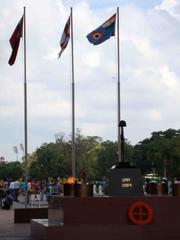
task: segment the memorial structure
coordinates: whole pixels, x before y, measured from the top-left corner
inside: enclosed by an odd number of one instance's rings
[[[119,123],[120,132],[121,140],[121,153],[120,151],[121,157],[121,161],[119,161],[117,165],[113,166],[110,173],[108,187],[107,191],[107,195],[112,196],[140,196],[144,195],[143,190],[143,184],[142,177],[140,169],[139,169],[134,166],[130,165],[130,163],[125,161],[125,154],[124,145],[125,141],[124,134],[124,127],[126,127],[126,122],[122,120]]]

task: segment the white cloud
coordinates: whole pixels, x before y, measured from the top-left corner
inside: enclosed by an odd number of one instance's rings
[[[155,9],[160,9],[168,11],[170,14],[174,15],[175,13],[174,8],[178,5],[178,1],[176,0],[163,0],[161,4],[160,5],[155,7]]]

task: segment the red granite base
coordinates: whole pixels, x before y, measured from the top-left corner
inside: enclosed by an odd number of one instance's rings
[[[55,239],[70,240],[70,239],[77,240],[132,240],[179,240],[180,238],[180,232],[178,228],[171,226],[168,229],[163,227],[147,226],[132,226],[127,225],[121,226],[116,225],[102,226],[93,226],[95,225],[86,226],[80,225],[79,227],[71,226],[65,226],[62,228],[49,228],[47,236],[49,237],[46,239],[50,239],[57,240]]]
[[[67,240],[73,239],[74,240],[102,240],[129,240],[133,239],[144,240],[180,240],[180,197],[170,197],[118,197],[86,198],[63,198],[64,220],[64,226],[44,226],[32,221],[31,224],[31,234],[33,239],[54,240],[58,239]],[[130,205],[139,200],[140,200],[149,204],[153,211],[153,219],[151,224],[147,225],[133,225],[128,218],[128,209]]]

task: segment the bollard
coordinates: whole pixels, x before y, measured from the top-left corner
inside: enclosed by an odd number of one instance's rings
[[[180,196],[180,184],[177,183],[173,183],[172,186],[172,195],[175,196]]]
[[[84,184],[75,184],[75,197],[89,197],[93,196],[93,186],[92,184],[88,184],[84,183],[86,184],[82,183]]]
[[[157,183],[153,183],[155,182],[151,183],[150,184],[150,194],[155,194],[156,196],[157,192]]]
[[[168,193],[168,184],[166,183],[157,183],[157,195],[167,195]]]
[[[168,184],[166,183],[150,183],[150,194],[159,195],[167,195],[168,193]]]
[[[74,196],[74,184],[69,184],[67,183],[63,185],[64,191],[64,196]]]

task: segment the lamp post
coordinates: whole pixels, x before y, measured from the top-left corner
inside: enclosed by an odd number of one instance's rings
[[[5,160],[4,156],[1,156],[0,158],[0,162],[6,161]]]
[[[18,161],[18,150],[17,146],[13,146],[13,150],[16,155],[16,161]]]
[[[24,153],[24,147],[22,143],[20,144],[19,145],[20,149],[23,153],[22,160],[23,160],[25,154]]]

